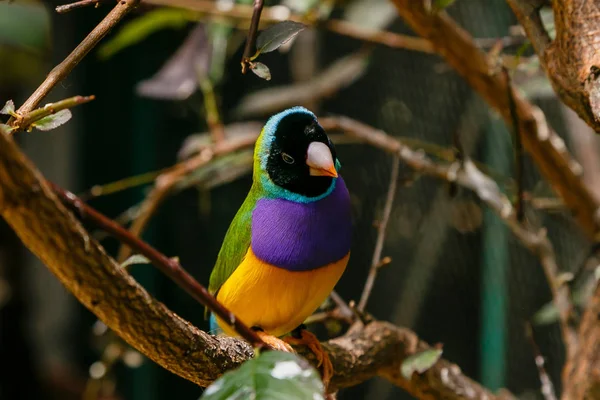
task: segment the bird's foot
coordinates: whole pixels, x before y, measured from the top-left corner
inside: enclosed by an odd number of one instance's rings
[[[305,345],[313,352],[317,360],[317,365],[320,369],[323,382],[326,388],[327,388],[334,372],[332,363],[317,337],[311,332],[305,329],[300,329],[298,333],[300,337],[296,337],[292,335],[285,337],[284,340],[291,345]]]
[[[276,350],[285,352],[296,353],[291,346],[283,340],[269,334],[261,330],[255,331],[259,337],[266,343]]]

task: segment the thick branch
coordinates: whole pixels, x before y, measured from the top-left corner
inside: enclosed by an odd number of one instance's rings
[[[578,334],[580,341],[577,351],[573,356],[569,358],[563,372],[563,379],[564,385],[562,400],[569,400],[582,399],[591,400],[600,398],[600,285],[598,284],[588,304],[580,325]]]
[[[507,0],[519,20],[525,29],[554,88],[562,101],[570,107],[598,133],[600,132],[600,7],[597,1],[583,0],[552,1],[556,33],[556,39],[551,42],[543,26],[539,14],[540,2],[529,0]]]
[[[511,123],[510,109],[506,92],[506,78],[501,74],[497,74],[490,69],[486,55],[477,48],[471,36],[444,13],[431,13],[426,10],[422,0],[393,0],[399,13],[415,32],[429,40],[440,55],[495,109],[503,116],[507,123]],[[581,180],[581,167],[568,153],[564,142],[552,131],[543,127],[543,122],[536,115],[537,109],[521,97],[518,93],[514,93],[516,108],[519,118],[524,149],[529,152],[542,174],[563,199],[565,204],[573,213],[589,237],[593,238],[598,229],[596,213],[598,205]]]
[[[7,135],[0,135],[0,213],[30,250],[41,259],[78,300],[135,348],[166,369],[199,385],[206,386],[225,371],[235,367],[252,356],[252,348],[245,342],[234,338],[214,337],[199,330],[173,313],[153,298],[105,252],[58,200],[40,175]],[[357,384],[376,375],[381,375],[420,398],[463,399],[466,393],[472,393],[471,399],[495,399],[494,395],[463,375],[458,367],[442,360],[421,376],[413,377],[410,381],[403,378],[399,372],[402,360],[411,354],[428,346],[412,332],[383,322],[375,322],[363,328],[357,325],[346,336],[328,341],[325,346],[337,372],[330,386],[332,390]],[[313,353],[302,352],[309,360]]]

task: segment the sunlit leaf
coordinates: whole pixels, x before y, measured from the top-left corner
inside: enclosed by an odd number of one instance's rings
[[[129,266],[134,265],[145,264],[149,264],[150,260],[144,256],[140,254],[136,254],[132,255],[128,258],[122,263],[121,264],[121,268],[126,268]]]
[[[271,75],[270,70],[266,65],[260,62],[254,62],[251,67],[252,72],[259,77],[268,81],[269,80],[271,79]]]
[[[270,52],[275,50],[295,37],[300,32],[306,28],[306,25],[293,21],[282,21],[262,31],[258,36],[256,41],[257,53],[258,54]]]
[[[406,358],[403,362],[401,366],[401,372],[403,376],[407,379],[411,379],[413,373],[423,373],[430,369],[440,358],[444,350],[435,348],[432,348],[410,356]]]
[[[344,11],[344,19],[349,22],[357,25],[362,28],[366,28],[380,30],[384,29],[397,18],[396,10],[392,2],[388,0],[363,0],[361,1],[355,1],[349,4]]]
[[[1,110],[0,108],[0,114],[9,115],[13,115],[11,114],[15,112],[15,106],[13,100],[8,100],[5,104]]]
[[[191,13],[185,10],[165,8],[161,8],[153,11],[148,12],[126,24],[118,31],[119,32],[99,48],[98,53],[99,57],[105,59],[112,56],[123,49],[141,41],[151,34],[162,29],[171,28],[177,29],[182,28],[191,20]]]
[[[171,100],[184,100],[190,97],[198,88],[198,79],[207,75],[210,64],[211,54],[210,44],[207,39],[205,28],[202,24],[198,24],[190,33],[181,46],[153,77],[139,83],[136,88],[138,95],[156,99]]]
[[[435,0],[433,6],[436,11],[442,10],[452,5],[457,0]]]
[[[32,124],[36,129],[43,131],[48,131],[56,128],[64,124],[70,120],[72,116],[72,112],[68,109],[64,109],[54,114],[49,115],[39,120]]]
[[[209,400],[253,399],[258,400],[318,400],[324,398],[324,388],[318,372],[303,359],[292,353],[273,351],[262,352],[258,357],[249,360],[236,370],[227,373],[217,380],[204,391],[200,399]]]

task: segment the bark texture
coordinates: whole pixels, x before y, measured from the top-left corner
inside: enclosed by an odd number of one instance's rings
[[[600,131],[600,2],[593,0],[564,0],[552,2],[556,35],[552,41],[540,20],[539,11],[545,2],[538,0],[506,0],[525,29],[543,66],[555,90],[565,104],[571,108],[599,134]]]

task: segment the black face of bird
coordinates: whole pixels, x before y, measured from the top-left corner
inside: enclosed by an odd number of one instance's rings
[[[337,159],[335,149],[324,130],[312,116],[304,113],[294,113],[284,117],[279,123],[276,129],[267,160],[267,173],[275,184],[292,192],[310,197],[316,197],[326,192],[331,185],[332,179],[337,177],[335,165]]]

